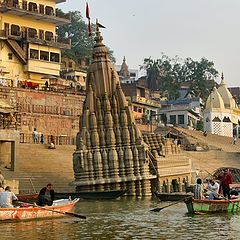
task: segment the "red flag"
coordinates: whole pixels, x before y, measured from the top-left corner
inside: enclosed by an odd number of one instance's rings
[[[86,19],[87,17],[90,21],[90,13],[88,3],[86,3]]]
[[[92,35],[92,33],[91,22],[89,18],[88,25],[88,36],[91,37]]]

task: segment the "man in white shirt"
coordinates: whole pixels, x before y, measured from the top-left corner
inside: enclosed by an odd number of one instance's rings
[[[219,185],[218,183],[211,179],[210,178],[208,185],[208,190],[210,191],[208,199],[211,200],[218,199]]]
[[[13,208],[12,200],[13,201],[19,200],[18,199],[14,193],[12,191],[11,193],[11,188],[8,186],[6,187],[4,192],[0,192],[0,207],[3,208]]]

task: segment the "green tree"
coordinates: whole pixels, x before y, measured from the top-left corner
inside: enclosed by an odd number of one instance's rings
[[[148,88],[155,90],[159,90],[161,94],[166,96],[170,99],[175,99],[178,97],[180,84],[184,82],[190,82],[190,91],[194,92],[195,96],[199,96],[205,99],[209,94],[215,83],[214,79],[215,80],[218,75],[218,71],[214,67],[214,63],[204,58],[199,61],[195,61],[190,58],[183,60],[177,56],[171,59],[167,55],[162,54],[161,58],[154,60],[151,57],[144,59],[144,62],[141,68],[146,70],[147,76]]]
[[[71,17],[71,23],[69,24],[61,25],[57,27],[57,33],[59,38],[67,38],[71,39],[71,49],[67,50],[64,50],[63,53],[64,54],[76,61],[82,59],[86,60],[87,59],[91,60],[92,58],[92,53],[93,47],[95,43],[94,38],[94,36],[90,37],[88,35],[88,24],[84,22],[81,13],[78,11],[72,11],[68,13]],[[115,59],[113,55],[113,51],[109,49],[109,54],[112,61],[115,62]],[[94,34],[96,28],[95,24],[92,24],[92,30]],[[61,9],[57,9],[58,15],[64,14],[63,13]]]

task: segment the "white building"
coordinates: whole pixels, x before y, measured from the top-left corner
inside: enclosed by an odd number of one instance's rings
[[[207,100],[206,105],[204,112],[204,131],[215,134],[223,136],[233,137],[234,135],[238,135],[238,130],[240,121],[240,112],[234,99],[232,95],[225,84],[223,76],[222,75],[222,80],[218,89],[214,88]]]

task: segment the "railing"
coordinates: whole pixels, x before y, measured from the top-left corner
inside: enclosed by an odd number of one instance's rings
[[[39,14],[43,15],[56,17],[68,20],[71,20],[71,18],[70,14],[66,13],[58,12],[60,13],[53,11],[55,10],[50,11],[49,9],[47,10],[46,11],[46,7],[52,8],[48,6],[43,6],[43,7],[40,11],[40,7],[38,8],[39,7],[34,8],[34,7],[29,8],[29,6],[28,2],[24,1],[25,2],[18,2],[18,4],[13,1],[5,0],[0,0],[0,7],[4,7],[18,9],[33,13],[34,14]]]
[[[57,145],[75,145],[76,143],[76,138],[74,137],[62,135],[58,136],[53,136],[53,138],[56,146]],[[32,134],[20,133],[20,143],[29,143],[34,144],[33,136]],[[44,138],[44,143],[42,144],[50,144],[52,139],[51,135],[45,135]],[[36,145],[37,144],[41,144],[40,137],[39,135]]]

